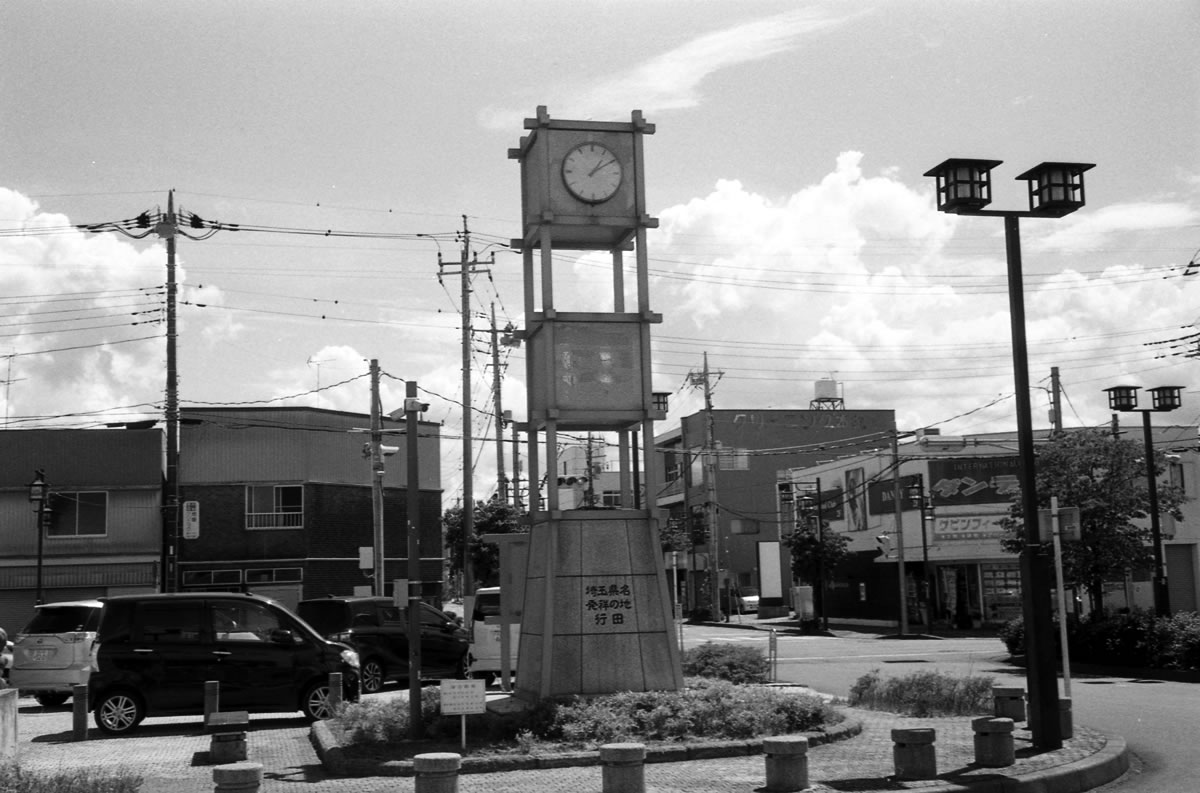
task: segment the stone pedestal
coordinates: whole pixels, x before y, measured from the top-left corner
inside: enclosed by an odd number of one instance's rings
[[[766,784],[764,790],[773,793],[788,793],[805,790],[809,787],[807,754],[808,750],[808,739],[803,736],[774,736],[763,738],[763,750],[765,758]]]
[[[900,780],[925,780],[937,778],[937,768],[935,747],[936,731],[931,728],[914,728],[912,729],[891,729],[891,736],[894,743],[893,751],[895,775]]]
[[[646,753],[645,745],[638,743],[619,743],[602,745],[599,750],[602,769],[602,793],[645,793],[644,764]]]
[[[982,717],[971,720],[974,736],[975,763],[983,767],[1005,767],[1015,764],[1015,749],[1013,735],[1014,726],[1012,718]]]
[[[622,691],[678,690],[683,685],[680,656],[673,625],[668,587],[658,539],[648,513],[641,510],[568,510],[535,520],[530,534],[518,665],[517,696],[526,701],[567,694],[601,694]]]
[[[994,686],[992,690],[994,702],[994,717],[1009,718],[1016,722],[1022,722],[1026,721],[1025,700],[1025,689],[1018,687]]]

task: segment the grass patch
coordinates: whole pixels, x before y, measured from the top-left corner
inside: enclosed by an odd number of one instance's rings
[[[136,793],[144,781],[141,776],[125,773],[101,774],[87,770],[50,774],[43,774],[25,771],[15,764],[0,765],[0,791],[7,793]]]
[[[897,713],[918,717],[988,715],[993,711],[992,689],[994,678],[987,676],[955,677],[936,672],[920,672],[897,678],[882,678],[877,668],[858,679],[851,688],[848,704],[852,706]]]
[[[605,743],[633,741],[654,745],[702,740],[741,739],[819,730],[841,722],[845,717],[818,696],[753,685],[738,685],[722,680],[689,678],[681,691],[627,692],[594,697],[573,697],[542,701],[530,709],[516,714],[474,714],[467,717],[468,743],[466,755],[529,754],[594,750]],[[439,716],[439,689],[427,688],[422,691],[422,713],[427,741],[408,741],[408,703],[402,699],[348,704],[329,725],[349,756],[376,759],[406,759],[417,753],[440,750],[462,752],[459,742],[460,718]]]

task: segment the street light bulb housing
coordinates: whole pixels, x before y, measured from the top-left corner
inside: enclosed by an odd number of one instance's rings
[[[1105,389],[1106,393],[1108,394],[1109,406],[1111,410],[1126,412],[1136,410],[1138,402],[1137,393],[1141,388],[1136,386],[1116,386]]]
[[[1167,412],[1172,411],[1181,407],[1181,386],[1159,386],[1159,387],[1147,389],[1152,396],[1152,410],[1159,412]]]
[[[1030,214],[1043,217],[1061,217],[1071,213],[1084,206],[1085,202],[1083,173],[1094,167],[1095,164],[1054,162],[1044,162],[1015,178],[1028,182]]]
[[[936,179],[936,201],[938,211],[954,214],[967,213],[982,209],[992,202],[990,171],[1003,161],[956,158],[952,158],[945,161],[923,175]]]

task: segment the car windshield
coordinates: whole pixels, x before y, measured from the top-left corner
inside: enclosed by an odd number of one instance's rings
[[[74,605],[72,606],[44,606],[38,609],[31,621],[24,627],[23,634],[55,634],[82,631],[97,631],[101,610],[92,606]]]

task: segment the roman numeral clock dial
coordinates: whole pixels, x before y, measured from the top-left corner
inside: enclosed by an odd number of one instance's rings
[[[621,185],[623,174],[621,163],[616,155],[604,145],[592,142],[577,145],[567,153],[562,162],[562,175],[563,181],[569,192],[578,199],[587,203],[596,204],[606,201],[613,197]]]

